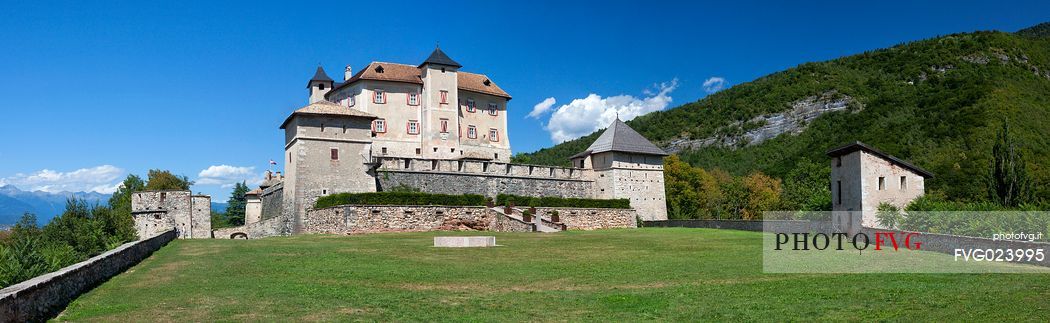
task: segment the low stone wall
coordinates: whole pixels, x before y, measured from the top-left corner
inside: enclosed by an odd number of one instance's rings
[[[83,293],[141,261],[166,244],[177,237],[177,233],[172,230],[147,239],[127,243],[90,259],[0,290],[0,322],[9,322],[44,321],[53,317],[63,310],[69,303]]]
[[[587,230],[617,228],[636,228],[638,224],[637,221],[637,212],[633,209],[590,208],[542,207],[536,207],[537,214],[547,219],[550,219],[551,213],[557,211],[560,218],[560,222],[564,224],[567,230]]]
[[[830,232],[832,224],[828,221],[788,220],[711,220],[691,219],[689,220],[674,220],[652,221],[644,221],[643,226],[648,227],[675,227],[698,228],[726,229],[748,231],[763,231],[763,224],[776,226],[777,232]]]
[[[922,243],[921,250],[930,251],[954,255],[955,249],[959,248],[968,249],[1004,249],[1008,250],[1025,249],[1042,249],[1046,257],[1041,261],[1023,261],[1025,263],[1047,267],[1050,267],[1050,243],[1022,241],[996,240],[988,238],[961,236],[942,234],[916,232],[920,234],[918,240]],[[882,232],[894,232],[897,237],[912,232],[886,229],[878,229],[865,227],[862,231],[874,240],[875,235],[875,231]]]
[[[290,216],[278,216],[280,217],[270,218],[254,223],[242,226],[218,229],[214,230],[212,234],[213,238],[220,239],[255,239],[274,236],[279,236],[290,235],[292,232],[292,222]]]
[[[302,233],[327,234],[345,234],[387,232],[400,232],[469,229],[478,230],[490,230],[497,214],[485,207],[411,206],[379,205],[344,205],[326,208],[308,210],[302,221]]]

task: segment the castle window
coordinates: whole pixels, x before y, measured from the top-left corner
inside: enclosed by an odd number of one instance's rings
[[[375,89],[377,90],[374,90],[374,103],[381,104],[385,104],[386,100],[385,99],[386,95],[384,91],[379,89]]]
[[[842,185],[841,181],[837,181],[836,200],[836,204],[841,205],[842,203]]]
[[[467,137],[470,139],[476,139],[477,137],[477,131],[475,126],[471,125],[468,126]]]
[[[378,133],[384,133],[386,132],[385,121],[384,119],[377,119],[373,121],[373,131],[377,132]]]
[[[900,179],[900,189],[904,190],[907,189],[907,180],[906,182],[907,177],[905,176],[901,176]]]
[[[842,166],[842,162],[841,157],[836,157],[835,159],[836,167],[840,167]]]
[[[338,160],[339,158],[339,152],[337,148],[331,148],[330,151],[331,156],[331,160]]]
[[[466,107],[467,105],[467,112],[474,113],[476,110],[476,102],[472,99],[468,99],[467,102]]]
[[[879,177],[878,180],[878,190],[884,190],[885,188],[885,177]]]
[[[413,92],[408,94],[408,105],[412,106],[416,106],[419,105],[418,93]]]
[[[448,104],[448,91],[444,90],[441,90],[440,93],[440,104]]]
[[[498,115],[497,105],[494,103],[489,103],[488,106],[488,114],[494,116]]]
[[[494,154],[494,159],[498,159],[497,160],[499,159],[499,154],[497,153]],[[508,170],[510,166],[511,165],[508,165]]]
[[[319,91],[320,90],[325,90],[325,85],[322,83],[318,84]]]
[[[421,148],[416,148],[415,151],[417,155],[420,155],[421,153]]]
[[[388,152],[388,148],[386,147],[382,147],[381,152],[382,155],[387,155]]]
[[[448,133],[448,129],[447,131],[448,125],[448,119],[443,118],[441,119],[440,120],[440,128],[442,133]]]
[[[419,134],[419,125],[418,121],[414,120],[410,120],[407,124],[407,132],[408,134],[417,135]]]
[[[489,137],[490,141],[497,142],[499,141],[499,133],[497,129],[491,128],[489,133]]]

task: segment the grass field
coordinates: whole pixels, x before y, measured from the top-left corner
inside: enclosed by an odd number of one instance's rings
[[[432,237],[451,233],[399,233],[353,236],[300,236],[251,240],[176,240],[138,265],[75,300],[57,320],[153,321],[360,320],[430,321],[437,320],[491,321],[522,320],[563,321],[716,320],[934,320],[938,321],[1009,320],[1045,321],[1050,315],[1050,274],[762,274],[761,233],[702,229],[639,229],[547,234],[485,233],[497,236],[498,248],[444,249],[432,248]]]

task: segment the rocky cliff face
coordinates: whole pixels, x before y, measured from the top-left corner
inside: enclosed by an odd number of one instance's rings
[[[851,104],[856,101],[851,97],[834,91],[828,91],[820,95],[808,97],[792,102],[790,110],[780,113],[764,115],[753,118],[745,122],[738,121],[719,130],[717,135],[700,139],[682,138],[671,141],[664,149],[673,154],[688,149],[695,149],[712,146],[727,147],[741,147],[751,145],[755,145],[785,133],[795,135],[803,132],[811,121],[826,113],[848,110],[855,106],[854,113],[863,108],[858,104]]]

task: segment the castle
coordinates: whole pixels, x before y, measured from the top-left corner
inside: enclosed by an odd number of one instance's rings
[[[147,237],[176,228],[181,238],[251,238],[302,233],[345,233],[434,230],[462,227],[510,231],[549,231],[637,226],[637,220],[667,220],[663,159],[667,154],[618,118],[585,150],[571,157],[571,167],[546,166],[508,163],[511,155],[507,127],[507,104],[511,96],[485,75],[459,71],[462,66],[437,48],[419,65],[373,62],[354,75],[347,65],[343,82],[334,82],[319,66],[307,85],[309,104],[292,112],[279,127],[285,134],[285,172],[269,173],[261,186],[246,195],[245,226],[215,230],[210,229],[210,198],[185,191],[135,192],[132,204],[138,236]],[[833,206],[832,224],[841,229],[857,230],[863,227],[878,227],[874,211],[882,202],[902,207],[924,193],[924,182],[932,173],[857,141],[827,152],[832,159],[831,185]],[[407,186],[424,192],[446,194],[478,194],[494,198],[500,194],[602,199],[630,199],[630,210],[532,207],[527,214],[523,209],[508,207],[403,206],[349,205],[314,210],[317,199],[330,194],[386,191]]]
[[[485,75],[459,71],[462,66],[437,48],[422,63],[415,65],[373,62],[355,74],[347,65],[342,83],[333,81],[320,66],[307,83],[309,104],[292,112],[279,127],[285,134],[284,173],[268,174],[264,184],[247,195],[245,227],[217,230],[210,236],[231,238],[334,231],[318,229],[318,223],[342,222],[343,227],[353,226],[352,221],[379,221],[384,228],[410,227],[402,224],[429,221],[413,210],[402,210],[391,217],[374,207],[370,214],[383,219],[368,219],[369,215],[332,214],[311,210],[317,198],[331,194],[385,191],[395,187],[412,187],[424,192],[448,194],[477,194],[493,197],[500,194],[631,200],[631,212],[599,210],[564,209],[571,228],[634,227],[637,220],[667,220],[662,158],[667,154],[617,118],[588,149],[572,157],[572,168],[508,163],[511,155],[507,125],[507,104],[512,97]],[[493,228],[522,227],[521,223],[495,223],[510,218],[521,220],[520,215],[509,209],[495,219],[486,211],[481,211],[483,220],[494,223]],[[567,227],[549,217],[537,216],[533,229],[547,225]],[[193,216],[163,221],[170,227],[182,229],[181,223],[198,221]],[[458,213],[477,218],[479,212],[438,210],[431,215]],[[156,200],[158,192],[139,192],[137,198],[144,201]],[[140,237],[150,233],[140,230]]]

